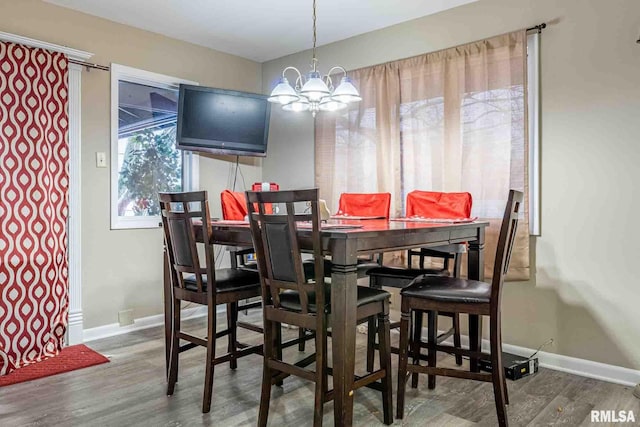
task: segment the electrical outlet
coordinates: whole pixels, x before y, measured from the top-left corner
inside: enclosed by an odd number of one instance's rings
[[[107,166],[106,157],[106,153],[104,152],[96,152],[96,167],[101,168],[106,168]]]
[[[134,324],[133,310],[131,309],[127,309],[129,310],[125,310],[118,312],[118,316],[119,326],[122,326],[121,327]]]

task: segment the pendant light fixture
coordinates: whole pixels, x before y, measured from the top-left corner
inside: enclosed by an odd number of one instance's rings
[[[346,70],[340,66],[335,66],[324,76],[317,70],[316,45],[316,0],[313,0],[313,55],[311,67],[311,71],[305,76],[295,67],[290,66],[285,68],[282,73],[282,77],[272,91],[267,101],[274,103],[280,103],[284,111],[310,111],[314,117],[318,111],[336,111],[346,108],[349,103],[359,102],[361,98],[358,91],[347,74]],[[335,89],[330,74],[336,70],[341,71],[343,75],[339,84]],[[286,77],[286,73],[291,70],[297,74],[294,87],[291,85]]]

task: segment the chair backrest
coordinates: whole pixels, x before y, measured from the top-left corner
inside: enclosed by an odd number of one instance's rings
[[[467,218],[471,216],[472,201],[472,197],[470,193],[466,192],[452,193],[424,191],[414,190],[407,195],[406,208],[406,217],[412,217],[417,216],[427,218]]]
[[[309,292],[315,292],[315,302],[319,317],[324,315],[320,309],[325,303],[322,246],[320,232],[320,218],[318,206],[318,189],[301,190],[264,192],[246,192],[253,243],[256,253],[261,281],[264,306],[271,306],[282,309],[280,302],[280,293],[284,290],[298,290],[300,297],[301,311],[304,315],[309,312]],[[315,281],[306,282],[302,261],[299,230],[304,226],[303,239],[311,241],[315,260]],[[285,204],[285,214],[268,214],[265,205],[274,203]],[[295,203],[303,203],[310,206],[310,213],[295,213]]]
[[[236,192],[228,190],[221,191],[221,199],[222,217],[226,220],[243,220],[248,215],[245,195],[241,192]]]
[[[339,201],[338,215],[361,216],[382,216],[389,219],[391,193],[341,193]]]
[[[515,190],[510,190],[503,218],[498,240],[492,280],[491,301],[492,309],[499,311],[502,291],[502,287],[508,268],[518,223],[523,201],[523,193]]]
[[[215,285],[214,269],[214,256],[212,246],[204,243],[205,259],[205,267],[202,266],[199,258],[196,232],[201,229],[197,226],[202,223],[203,242],[211,241],[212,233],[207,193],[206,191],[169,193],[158,193],[159,201],[171,276],[173,286],[185,288],[184,274],[194,275],[197,286],[197,292],[204,292],[203,281],[203,275],[207,277],[209,291]]]

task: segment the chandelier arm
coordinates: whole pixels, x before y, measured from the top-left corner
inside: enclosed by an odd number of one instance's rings
[[[344,74],[342,75],[347,76],[347,72],[346,69],[341,66],[334,66],[327,73],[324,77],[325,81],[325,82],[331,91],[333,91],[334,87],[332,81],[331,75],[334,70],[339,70]]]
[[[347,76],[347,72],[345,68],[341,66],[334,66],[327,72],[327,76],[330,76],[334,70],[339,70],[343,73],[343,77],[345,77]]]
[[[297,77],[295,81],[295,88],[298,89],[302,86],[303,82],[303,78],[301,73],[297,68],[292,66],[289,66],[284,69],[282,73],[283,78],[287,77],[285,75],[287,71],[292,70],[296,72],[297,73]]]

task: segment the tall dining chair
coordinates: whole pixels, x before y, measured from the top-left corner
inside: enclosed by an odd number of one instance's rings
[[[339,206],[336,215],[341,216],[376,217],[389,218],[391,193],[341,193],[339,200]]]
[[[220,195],[222,215],[223,220],[242,221],[246,219],[248,213],[246,203],[245,194],[241,192],[237,192],[229,190],[223,190]],[[246,257],[254,252],[253,248],[241,247],[225,247],[230,254],[230,262],[232,268],[242,268],[257,271],[257,268],[254,262],[247,262]]]
[[[327,359],[328,328],[341,326],[332,324],[330,293],[330,285],[324,281],[322,254],[321,223],[318,205],[318,189],[265,192],[247,192],[247,197],[252,237],[257,256],[262,289],[264,328],[264,364],[258,425],[264,427],[267,423],[272,385],[291,375],[315,382],[314,426],[322,426],[323,404],[333,398],[332,390],[328,390],[329,369]],[[380,348],[380,369],[356,380],[355,388],[376,382],[382,393],[384,421],[387,425],[392,423],[390,338],[389,319],[389,292],[358,286],[356,318],[360,324],[372,316],[378,316]],[[315,353],[294,363],[286,362],[277,350],[277,332],[281,323],[296,325],[315,332]],[[315,262],[315,277],[311,280],[306,279],[302,259],[301,238],[305,243],[305,249],[312,249]],[[285,206],[286,214],[281,215],[266,214],[266,203],[278,203]],[[294,203],[310,204],[310,213],[296,213]],[[306,368],[315,361],[315,370]]]
[[[409,375],[416,378],[419,373],[428,374],[428,389],[435,389],[437,375],[492,382],[499,426],[508,426],[506,407],[508,403],[508,395],[502,361],[501,318],[501,306],[502,288],[507,271],[523,201],[523,192],[510,190],[499,235],[492,279],[491,283],[450,277],[424,275],[416,278],[411,285],[401,291],[402,300],[401,304],[400,351],[398,374],[397,417],[402,418],[404,414],[405,394],[406,382]],[[469,314],[471,328],[476,330],[470,332],[470,341],[469,350],[440,345],[436,342],[437,316],[440,311]],[[476,361],[480,358],[491,358],[492,373],[484,373],[437,367],[437,351],[451,352],[465,356]],[[409,344],[411,312],[427,312],[429,321],[428,343],[423,343],[421,339],[416,343]],[[490,355],[481,352],[481,327],[480,316],[488,316],[490,325]],[[421,366],[419,358],[414,357],[412,365],[408,363],[409,352],[425,347],[428,349],[428,366]]]
[[[406,205],[406,217],[418,217],[440,219],[470,218],[472,205],[472,195],[467,192],[439,192],[415,190],[407,194]],[[412,258],[417,255],[419,259],[419,267],[424,270],[425,257],[443,258],[443,270],[449,270],[449,260],[454,259],[454,277],[459,277],[461,254],[465,252],[466,246],[462,244],[455,244],[437,248],[428,248],[410,249],[407,254],[408,268],[412,268]]]
[[[390,214],[390,209],[391,193],[341,193],[339,200],[339,205],[336,217],[344,216],[345,218],[352,217],[376,217],[388,219]],[[357,265],[357,274],[359,278],[365,277],[368,270],[381,266],[383,261],[383,254],[382,253],[371,256],[359,257]],[[325,260],[325,274],[327,278],[331,276],[332,263],[329,260]]]
[[[197,346],[206,347],[206,369],[202,413],[210,412],[213,387],[214,367],[221,363],[229,362],[231,369],[237,369],[237,359],[250,354],[262,352],[262,345],[250,346],[240,345],[237,341],[237,328],[244,325],[238,321],[238,312],[257,305],[246,306],[239,304],[240,301],[261,295],[258,272],[231,268],[215,269],[214,251],[210,242],[213,236],[207,195],[206,191],[179,193],[159,193],[159,202],[169,264],[169,272],[172,284],[172,315],[170,356],[167,395],[173,395],[178,376],[178,364],[179,354]],[[204,339],[181,331],[181,301],[186,301],[207,306],[207,335]],[[216,306],[227,304],[228,322],[227,329],[217,332]],[[216,339],[228,336],[228,353],[216,357]],[[204,255],[202,265],[197,243],[197,236],[200,232],[202,236]],[[259,327],[254,326],[248,329],[262,332]],[[188,344],[180,345],[180,340],[188,341]]]
[[[224,190],[221,194],[221,203],[223,218],[225,220],[241,221],[248,217],[248,211],[245,193],[228,190]],[[247,255],[256,253],[254,248],[240,247],[229,247],[232,268],[242,268],[257,271],[257,264],[252,261],[247,262],[245,258]],[[306,342],[310,337],[303,328],[299,328],[298,347],[299,351],[304,351]],[[313,262],[305,261],[304,265],[306,277],[313,276]],[[265,204],[265,212],[269,214],[273,213],[273,204]],[[284,347],[289,346],[285,342]]]
[[[461,256],[466,250],[466,244],[451,244],[444,247],[409,249],[407,253],[408,268],[388,267],[387,266],[374,268],[366,271],[370,278],[370,286],[376,288],[388,287],[395,288],[403,288],[409,285],[414,278],[422,274],[439,275],[449,276],[449,260],[454,259],[453,276],[460,277]],[[451,193],[424,191],[415,190],[409,193],[406,200],[406,217],[439,218],[467,218],[471,215],[472,199],[471,194],[467,192]],[[437,337],[439,343],[452,336],[455,346],[459,348],[461,344],[459,314],[442,312],[440,315],[452,318],[452,327]],[[367,365],[370,369],[373,365],[375,337],[372,333],[368,336]],[[425,257],[443,258],[443,268],[425,268]],[[419,325],[424,324],[421,312],[415,312],[414,324]],[[419,256],[419,268],[413,268],[412,256]],[[414,328],[415,341],[422,332],[421,328]],[[455,355],[457,365],[462,365],[462,359],[461,355]],[[392,328],[400,327],[399,322],[392,324]],[[368,325],[371,330],[376,328],[372,325]]]

